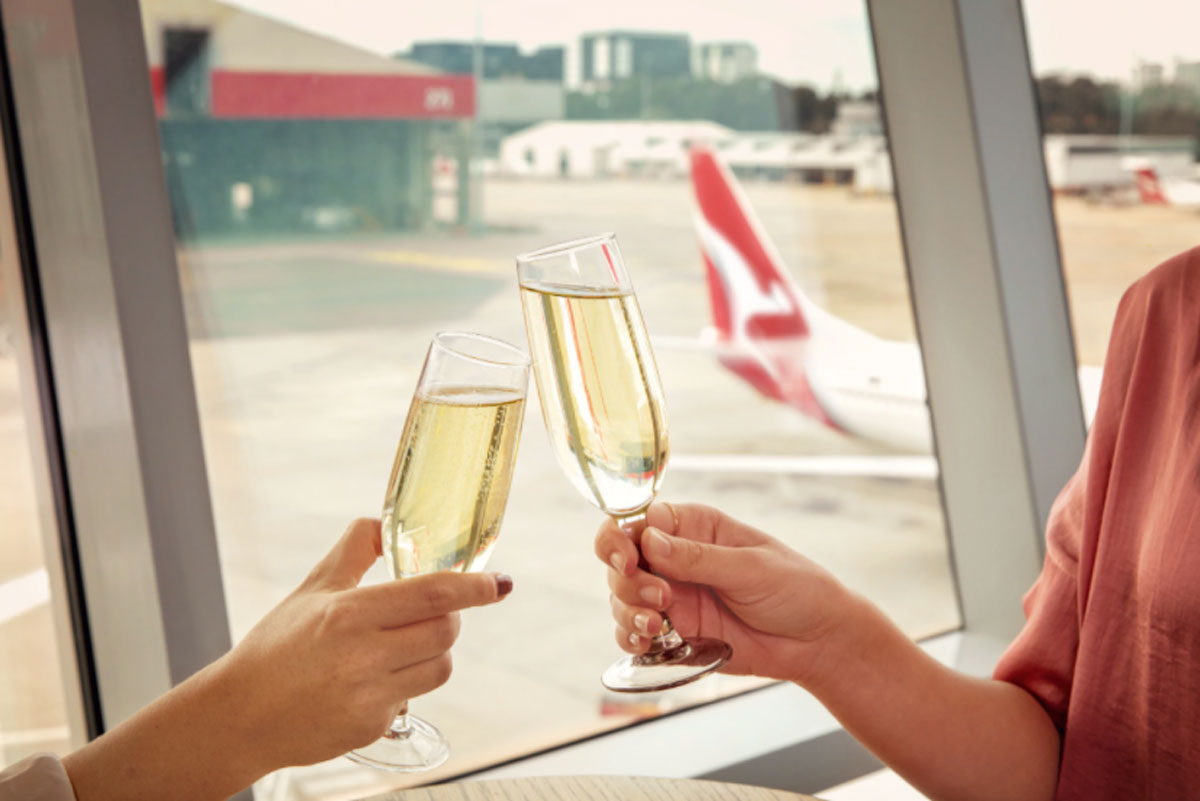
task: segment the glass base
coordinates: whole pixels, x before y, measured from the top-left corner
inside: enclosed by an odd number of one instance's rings
[[[388,732],[375,742],[346,754],[347,758],[358,763],[379,769],[397,772],[414,772],[432,769],[444,763],[449,755],[449,744],[445,737],[435,726],[413,715],[397,717]]]
[[[634,693],[663,690],[689,683],[717,670],[728,661],[732,654],[731,646],[721,640],[705,638],[692,638],[675,647],[636,656],[626,655],[609,666],[602,675],[602,684],[611,691]]]

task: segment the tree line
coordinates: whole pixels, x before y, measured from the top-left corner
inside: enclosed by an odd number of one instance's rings
[[[566,99],[567,119],[711,120],[738,131],[802,131],[821,134],[829,131],[836,117],[839,104],[849,100],[875,100],[875,93],[820,92],[808,86],[789,86],[764,76],[753,76],[731,83],[689,78],[632,78],[613,82],[605,90],[570,91]],[[1168,135],[1196,137],[1200,142],[1200,94],[1194,88],[1175,84],[1159,84],[1131,92],[1115,82],[1098,82],[1086,77],[1069,78],[1049,76],[1036,79],[1037,96],[1044,133]]]
[[[1051,76],[1037,79],[1036,86],[1044,133],[1167,135],[1200,137],[1200,95],[1194,88],[1175,84],[1158,84],[1131,91],[1114,82],[1096,82],[1086,76],[1070,79]]]

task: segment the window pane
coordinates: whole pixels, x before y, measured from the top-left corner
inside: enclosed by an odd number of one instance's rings
[[[711,503],[788,541],[879,602],[915,637],[959,626],[928,423],[864,8],[857,2],[774,5],[723,11],[622,2],[570,15],[537,0],[499,4],[350,2],[332,11],[264,0],[229,8],[199,2],[142,2],[176,228],[205,444],[235,640],[298,582],[352,516],[376,513],[426,346],[438,329],[478,330],[525,346],[513,256],[537,247],[613,229],[634,280],[666,391],[672,455],[661,498]],[[536,405],[530,403],[504,529],[489,566],[515,576],[514,596],[496,608],[466,614],[450,684],[413,702],[413,711],[445,729],[453,757],[441,772],[398,778],[365,771],[344,760],[275,775],[261,789],[272,798],[348,795],[464,772],[759,685],[756,679],[720,677],[653,697],[607,695],[598,674],[617,656],[602,570],[590,545],[601,517],[559,472]],[[203,53],[173,68],[174,52]],[[200,86],[192,65],[209,72]]]
[[[50,582],[44,557],[43,526],[48,523],[39,519],[30,437],[40,437],[42,432],[31,430],[23,411],[34,388],[22,383],[26,376],[19,369],[17,357],[18,337],[25,336],[17,327],[24,318],[17,306],[20,294],[11,284],[13,271],[0,273],[0,480],[0,678],[0,765],[10,764],[38,752],[67,753],[73,741],[82,741],[83,733],[70,730],[61,659],[74,660],[74,653],[60,653],[60,643],[70,641],[56,637],[56,623],[50,601]]]
[[[1024,0],[1032,63],[1037,82],[1048,178],[1055,197],[1055,209],[1086,402],[1095,390],[1102,365],[1117,304],[1125,287],[1166,258],[1195,246],[1200,238],[1200,168],[1200,43],[1193,34],[1200,22],[1200,6],[1186,0],[1155,0],[1135,6],[1112,6],[1097,14],[1095,5],[1073,0]]]

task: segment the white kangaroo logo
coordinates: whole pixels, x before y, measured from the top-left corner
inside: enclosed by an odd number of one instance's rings
[[[772,278],[768,291],[763,291],[750,266],[739,250],[708,222],[701,214],[697,214],[694,221],[702,244],[719,275],[729,302],[734,337],[746,340],[749,321],[760,314],[790,316],[798,314],[799,310],[794,299],[777,279]]]

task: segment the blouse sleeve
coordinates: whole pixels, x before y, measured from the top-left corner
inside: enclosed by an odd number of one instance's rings
[[[1078,597],[1080,539],[1082,532],[1088,457],[1086,451],[1082,465],[1057,498],[1048,520],[1046,555],[1041,574],[1022,600],[1027,623],[1001,658],[993,677],[1020,686],[1032,694],[1047,711],[1060,731],[1064,730],[1079,640],[1080,621]]]
[[[54,756],[47,754],[38,754],[15,764],[0,773],[0,801],[77,801],[69,779],[60,761]]]
[[[1144,280],[1135,283],[1122,297],[1111,334],[1098,404],[1079,469],[1059,494],[1047,521],[1045,562],[1039,576],[1022,601],[1027,623],[998,662],[993,677],[1024,687],[1045,708],[1060,731],[1064,731],[1079,647],[1083,618],[1087,612],[1096,540],[1110,487],[1114,449],[1126,409],[1132,368],[1143,339],[1146,297],[1155,284]]]

